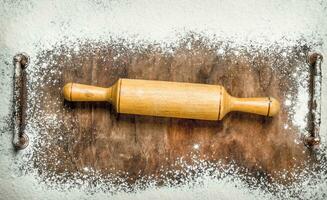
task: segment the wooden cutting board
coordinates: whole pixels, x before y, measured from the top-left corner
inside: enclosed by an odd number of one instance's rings
[[[79,43],[75,47],[59,46],[55,49],[42,52],[35,58],[38,69],[32,73],[38,77],[37,81],[29,81],[29,89],[38,95],[28,98],[27,106],[30,111],[26,113],[26,124],[37,122],[38,131],[31,132],[38,138],[33,145],[33,166],[45,177],[51,173],[68,180],[74,177],[66,174],[87,173],[90,169],[104,175],[116,175],[125,177],[131,184],[142,177],[151,175],[159,181],[165,178],[178,181],[181,177],[170,175],[164,172],[184,168],[179,164],[181,159],[188,164],[194,164],[195,160],[204,160],[214,164],[219,162],[227,164],[232,162],[241,168],[253,173],[256,178],[263,177],[271,181],[278,180],[289,182],[292,178],[291,174],[286,181],[277,173],[285,169],[289,174],[315,160],[311,152],[302,142],[300,130],[292,122],[292,111],[283,103],[291,96],[292,103],[296,101],[298,89],[297,73],[310,72],[309,67],[306,62],[307,54],[310,50],[307,46],[263,48],[257,47],[232,47],[223,42],[211,42],[204,38],[196,39],[192,36],[183,39],[168,51],[155,44],[139,46],[121,41],[113,41],[109,43],[97,43],[93,42]],[[117,114],[109,103],[73,103],[64,101],[61,89],[68,81],[106,87],[110,86],[119,78],[125,78],[172,81],[223,85],[230,94],[239,97],[273,96],[281,102],[281,110],[278,116],[270,118],[244,113],[230,113],[221,121],[207,121]]]

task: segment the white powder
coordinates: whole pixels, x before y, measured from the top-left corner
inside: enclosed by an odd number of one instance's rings
[[[286,99],[284,103],[285,105],[289,107],[290,105],[291,107],[292,101],[290,99]]]
[[[302,0],[298,1],[277,1],[231,0],[211,1],[207,0],[157,1],[138,0],[134,1],[91,1],[63,0],[53,1],[49,0],[41,1],[5,1],[0,2],[0,66],[1,72],[0,89],[3,101],[0,107],[1,117],[9,113],[11,95],[9,82],[12,76],[10,72],[12,56],[18,52],[25,51],[31,56],[32,62],[28,69],[31,75],[41,67],[48,67],[35,65],[36,56],[41,50],[50,49],[62,42],[69,46],[74,47],[74,51],[79,51],[78,42],[88,40],[107,41],[111,38],[125,38],[130,43],[157,43],[165,47],[174,43],[191,31],[199,33],[210,39],[220,41],[232,41],[232,44],[240,46],[257,46],[270,48],[273,43],[283,48],[296,45],[300,39],[313,43],[327,40],[327,3],[321,0],[313,1]],[[41,130],[36,124],[32,123],[26,128],[30,135],[31,147],[13,156],[10,148],[10,133],[1,135],[0,153],[2,153],[0,169],[1,187],[4,191],[2,197],[9,199],[45,199],[72,199],[89,198],[83,191],[83,187],[87,188],[89,183],[81,182],[82,187],[67,191],[53,190],[46,187],[33,172],[23,176],[18,176],[12,172],[12,166],[18,165],[15,160],[28,161],[33,150],[33,145],[38,139],[37,135],[33,134]],[[218,199],[253,198],[268,199],[274,198],[262,190],[249,188],[236,176],[228,176],[219,180],[205,175],[197,180],[179,188],[165,187],[159,189],[154,187],[131,194],[119,193],[114,197],[118,199],[170,198],[189,199]],[[299,83],[298,92],[294,107],[294,118],[291,122],[301,129],[305,128],[307,108],[308,93],[305,89],[307,85],[300,85],[303,77],[298,79]],[[300,190],[308,198],[326,189],[326,182],[322,181],[327,176],[322,173],[314,177],[304,177],[303,186],[294,187],[292,191]],[[59,124],[54,113],[48,116],[48,123],[44,126],[55,126]],[[101,197],[105,198],[109,195],[99,190],[92,198]],[[31,82],[41,81],[42,77],[31,76]],[[291,101],[286,98],[285,105],[292,107]],[[286,193],[284,199],[291,198],[292,192]],[[282,52],[282,57],[288,57],[288,52]],[[220,49],[217,54],[224,54],[224,49]],[[310,181],[318,181],[313,187]],[[89,167],[83,170],[90,173]],[[33,99],[33,91],[29,91]],[[201,147],[194,144],[195,149]],[[281,191],[287,190],[281,186]],[[225,174],[233,174],[231,171]],[[283,127],[288,128],[287,124]]]
[[[306,83],[307,82],[302,82],[302,84],[299,84],[297,96],[297,100],[295,101],[296,105],[294,106],[294,110],[295,112],[293,118],[293,123],[300,128],[303,132],[307,125],[307,115],[309,111],[308,105],[309,99],[309,94],[308,87]],[[299,80],[304,80],[300,78],[299,78]]]
[[[197,150],[200,148],[200,145],[198,144],[194,144],[193,147],[196,151]]]
[[[283,40],[279,45],[285,45],[294,44],[299,38],[306,38],[311,40],[317,40],[327,31],[323,29],[326,25],[324,12],[315,12],[321,5],[306,1],[297,2],[289,1],[259,1],[250,0],[245,2],[241,0],[231,1],[226,0],[220,1],[197,0],[189,1],[149,1],[145,0],[133,1],[113,1],[107,2],[103,1],[72,1],[27,1],[12,3],[8,1],[4,2],[1,8],[3,28],[1,30],[3,37],[3,42],[12,53],[23,50],[30,53],[35,53],[36,48],[48,49],[59,41],[72,42],[85,39],[106,40],[111,37],[119,37],[155,42],[173,42],[178,39],[178,35],[187,31],[196,31],[215,38],[222,38],[233,41],[240,45],[257,43],[271,45],[269,44]],[[325,24],[318,26],[309,18],[313,18]]]

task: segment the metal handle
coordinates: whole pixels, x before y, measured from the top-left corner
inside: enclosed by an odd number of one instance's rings
[[[25,69],[29,63],[29,56],[25,53],[20,53],[15,55],[13,59],[14,68],[13,93],[13,133],[13,144],[18,151],[25,148],[28,146],[29,140],[28,136],[24,133],[25,125],[25,121],[24,110],[26,106],[26,78]]]
[[[309,131],[309,135],[304,136],[304,143],[309,147],[311,147],[316,148],[320,143],[320,138],[319,134],[320,134],[321,112],[321,92],[322,76],[321,65],[323,58],[322,54],[316,53],[309,53],[307,59],[308,65],[309,63],[311,73],[310,74],[310,82],[309,89],[311,90],[311,94],[312,94],[310,98],[309,107],[310,110],[308,123]]]

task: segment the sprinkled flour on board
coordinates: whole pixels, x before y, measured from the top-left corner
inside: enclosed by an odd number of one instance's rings
[[[264,52],[268,49],[277,49],[284,59],[294,54],[288,51],[290,47],[307,45],[319,49],[326,38],[326,4],[322,1],[245,1],[144,1],[71,1],[2,1],[0,8],[0,58],[1,70],[0,91],[5,99],[11,99],[10,87],[8,83],[11,78],[12,56],[18,52],[25,51],[33,58],[28,69],[29,77],[29,99],[35,99],[33,110],[26,111],[32,116],[42,112],[41,103],[37,101],[37,94],[33,90],[33,85],[43,81],[56,85],[56,80],[43,80],[44,74],[38,74],[42,69],[47,70],[49,66],[57,63],[36,63],[40,52],[53,49],[62,44],[76,52],[80,51],[80,44],[87,41],[103,43],[113,40],[121,40],[124,45],[132,49],[153,44],[160,46],[164,51],[173,53],[176,42],[184,38],[186,34],[193,32],[208,38],[209,44],[224,41],[223,47],[217,50],[217,55],[225,55],[226,51],[224,45],[235,49],[234,55],[239,57],[242,52],[257,49]],[[83,168],[83,173],[61,175],[73,177],[62,182],[57,174],[48,177],[53,178],[50,186],[43,182],[33,164],[33,153],[39,149],[32,145],[38,142],[45,143],[50,141],[40,141],[40,133],[48,127],[59,127],[62,122],[57,117],[56,113],[47,113],[42,121],[31,120],[26,128],[31,140],[31,146],[14,157],[8,149],[10,145],[10,133],[4,135],[6,126],[1,122],[2,131],[1,140],[7,142],[2,144],[0,152],[6,155],[5,164],[10,166],[6,171],[16,169],[18,174],[22,171],[27,175],[7,175],[3,169],[1,176],[8,180],[5,187],[11,192],[17,184],[26,198],[30,181],[34,183],[39,196],[45,196],[48,190],[58,190],[73,198],[78,198],[81,192],[88,189],[93,195],[106,196],[108,191],[117,192],[115,198],[158,198],[162,196],[169,198],[201,198],[215,199],[218,195],[223,199],[236,198],[249,199],[258,198],[269,199],[274,198],[274,193],[283,198],[297,198],[291,195],[299,195],[309,198],[326,190],[326,164],[315,166],[320,170],[305,169],[296,176],[302,181],[289,187],[281,185],[270,186],[265,180],[257,180],[260,187],[252,187],[246,183],[248,177],[237,172],[244,170],[232,163],[227,166],[208,163],[195,157],[196,165],[190,166],[179,160],[175,162],[186,166],[184,183],[179,187],[174,187],[173,183],[162,188],[156,187],[156,182],[148,178],[146,187],[142,184],[136,186],[135,193],[123,193],[130,190],[123,180],[111,180],[88,167]],[[296,91],[286,95],[286,99],[282,102],[293,111],[289,122],[284,125],[285,130],[294,125],[298,127],[301,133],[305,132],[308,95],[306,82],[308,73],[300,69],[291,76],[297,81]],[[1,113],[9,113],[10,100],[5,100],[1,108]],[[57,99],[50,100],[45,106],[56,106]],[[325,163],[326,156],[318,154],[317,159]],[[199,172],[199,177],[192,179],[190,173]],[[55,74],[57,70],[48,70],[47,74]],[[59,135],[55,140],[59,142],[64,139]],[[195,150],[202,147],[198,144],[194,144]],[[176,175],[180,172],[168,172]],[[72,188],[71,194],[66,188]],[[20,184],[21,179],[27,184]],[[322,23],[317,26],[316,21]],[[93,180],[96,184],[91,186]],[[57,160],[59,166],[61,161]],[[287,178],[287,171],[284,176]]]

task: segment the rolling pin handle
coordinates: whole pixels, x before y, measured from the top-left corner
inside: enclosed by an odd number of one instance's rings
[[[68,101],[111,101],[111,88],[106,88],[88,85],[81,84],[75,83],[67,83],[63,88],[63,92],[64,98]]]
[[[248,98],[244,98],[230,97],[230,110],[227,110],[227,112],[232,111],[239,111],[243,112],[252,113],[265,116],[270,117],[277,115],[280,109],[280,104],[275,98],[271,97]]]

